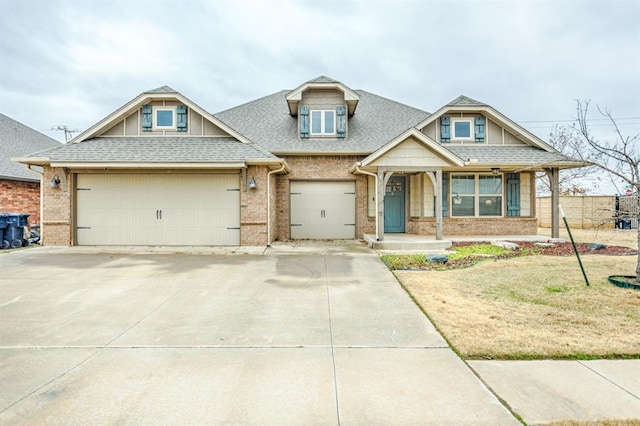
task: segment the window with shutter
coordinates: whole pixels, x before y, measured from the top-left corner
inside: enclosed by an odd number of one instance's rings
[[[300,109],[300,114],[299,118],[300,124],[300,137],[303,138],[308,138],[309,136],[309,108],[306,106],[302,106]]]
[[[336,108],[337,124],[337,130],[336,134],[338,138],[346,138],[346,108],[343,106],[339,106]]]
[[[442,203],[443,217],[448,217],[448,213],[449,185],[449,173],[443,173],[442,176]]]
[[[485,142],[485,118],[482,116],[480,116],[475,118],[475,142],[479,142],[480,143]]]
[[[180,132],[186,132],[187,130],[187,107],[184,105],[178,105],[176,109],[177,118],[176,122],[177,126],[177,131]]]
[[[449,142],[451,138],[450,127],[450,117],[441,117],[440,120],[441,127],[440,132],[441,142]]]
[[[145,131],[151,131],[152,129],[152,114],[153,116],[152,107],[149,105],[144,105],[141,109],[142,121],[141,119],[142,126],[142,130]]]

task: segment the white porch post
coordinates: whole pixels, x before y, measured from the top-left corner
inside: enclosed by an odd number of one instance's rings
[[[443,170],[439,169],[434,172],[425,172],[432,182],[433,187],[435,195],[435,212],[436,234],[436,240],[443,240],[443,225],[442,206],[443,208],[442,189],[443,186],[442,181],[442,171]]]

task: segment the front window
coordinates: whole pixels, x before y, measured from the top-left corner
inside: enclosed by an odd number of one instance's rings
[[[175,109],[171,108],[155,108],[153,118],[154,120],[153,125],[154,129],[176,129],[175,116]]]
[[[502,175],[466,174],[464,175],[453,175],[451,179],[451,215],[459,217],[498,217],[502,216]]]
[[[473,119],[458,119],[452,118],[452,139],[457,140],[469,140],[473,139],[474,135],[473,131],[474,131]]]
[[[335,135],[335,111],[331,110],[313,110],[310,115],[311,119],[310,127],[312,135]]]

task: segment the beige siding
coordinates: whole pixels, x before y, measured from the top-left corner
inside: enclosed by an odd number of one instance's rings
[[[488,119],[486,127],[487,135],[487,143],[491,145],[502,145],[503,143],[502,131],[502,127],[496,123]]]
[[[524,145],[524,143],[514,135],[508,131],[506,130],[505,130],[504,134],[505,145]]]
[[[422,129],[422,132],[427,136],[434,140],[434,141],[437,140],[437,136],[436,132],[437,126],[438,121],[437,120],[433,122],[432,122]]]
[[[433,184],[430,178],[425,174],[423,177],[424,184],[423,187],[423,196],[424,204],[423,217],[434,217],[435,205]]]
[[[124,121],[121,121],[117,123],[112,127],[103,133],[104,136],[122,136],[124,133]]]
[[[423,201],[422,178],[423,174],[418,174],[409,176],[409,215],[414,217],[418,217],[422,216],[423,204],[422,199]]]
[[[375,217],[376,207],[376,203],[375,199],[376,193],[375,183],[376,177],[368,175],[367,178],[367,213],[369,217]]]
[[[126,119],[125,132],[127,136],[134,136],[139,135],[140,129],[138,111],[130,115]]]
[[[427,148],[421,143],[412,138],[409,138],[385,154],[370,165],[375,166],[390,166],[423,167],[427,167],[448,166],[449,164]]]
[[[228,134],[218,127],[209,121],[205,119],[204,122],[205,126],[204,127],[203,132],[205,136],[228,136]]]
[[[532,215],[531,206],[531,193],[532,195],[531,186],[531,173],[520,173],[520,207],[521,205],[520,216],[523,217],[527,217]]]

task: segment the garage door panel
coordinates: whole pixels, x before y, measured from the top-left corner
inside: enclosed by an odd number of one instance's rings
[[[181,175],[137,174],[83,174],[77,176],[77,241],[79,245],[239,245],[240,211],[239,174],[185,174]]]
[[[355,182],[293,181],[290,186],[291,220],[291,239],[355,239]]]

